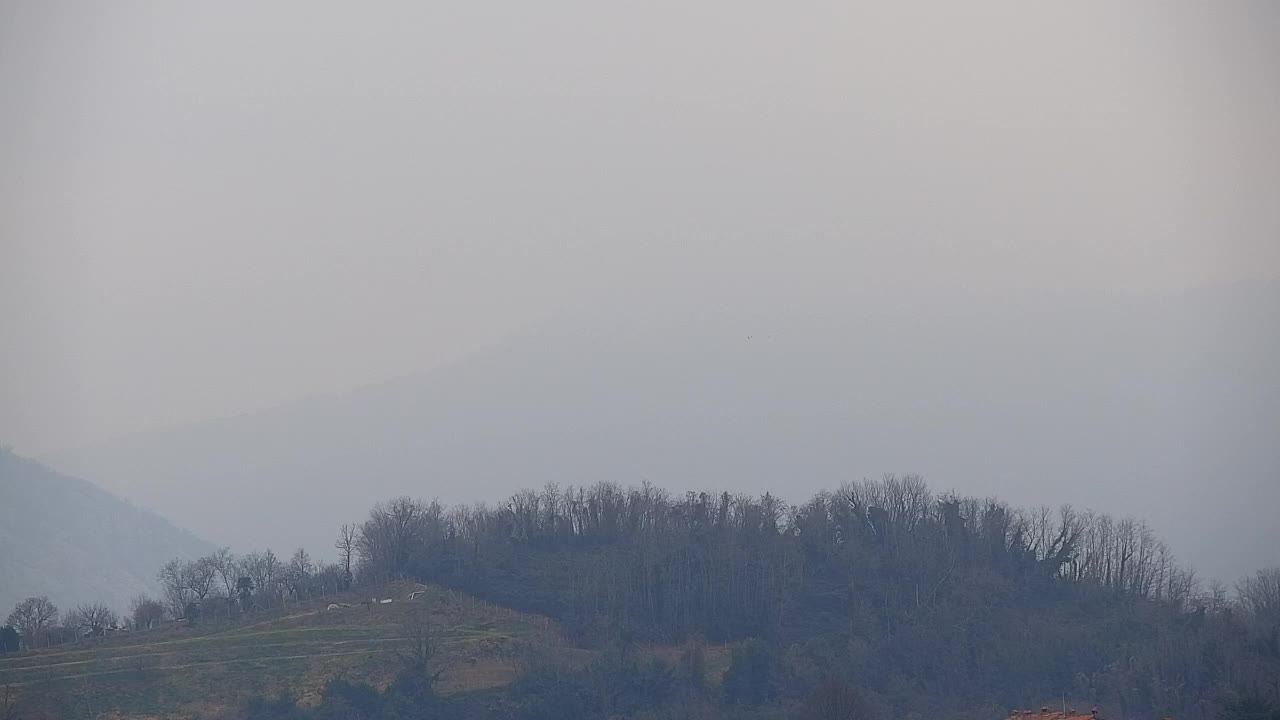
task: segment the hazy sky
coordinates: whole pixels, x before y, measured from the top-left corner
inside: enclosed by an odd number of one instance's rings
[[[248,411],[428,368],[622,289],[696,303],[754,296],[839,298],[845,288],[944,302],[958,293],[1033,290],[1137,294],[1280,277],[1280,4],[1139,2],[866,4],[847,2],[454,2],[450,3],[0,2],[0,441],[29,454],[168,424]]]

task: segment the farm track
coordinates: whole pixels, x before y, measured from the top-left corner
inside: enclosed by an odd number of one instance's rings
[[[142,672],[173,671],[205,667],[228,665],[239,663],[259,663],[317,659],[357,655],[368,655],[389,652],[394,649],[363,650],[333,653],[326,653],[246,658],[186,663],[177,665],[141,668]],[[121,668],[113,670],[108,670],[71,675],[62,675],[51,679],[55,681],[76,680],[130,672],[139,672],[139,668]],[[42,678],[34,681],[6,683],[18,688],[46,680]]]

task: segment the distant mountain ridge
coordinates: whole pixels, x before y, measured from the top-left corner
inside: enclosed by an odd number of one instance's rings
[[[281,554],[300,546],[329,559],[338,526],[364,517],[373,503],[401,494],[453,503],[501,498],[523,487],[649,480],[666,487],[785,492],[796,503],[819,489],[888,472],[923,474],[936,488],[1003,497],[1018,506],[1069,503],[1151,521],[1186,563],[1229,582],[1275,560],[1280,539],[1265,510],[1280,501],[1280,389],[1279,284],[1151,296],[1040,295],[1014,298],[959,298],[949,303],[905,298],[762,299],[691,307],[650,302],[592,308],[589,315],[556,322],[441,369],[243,416],[165,429],[49,457],[51,465],[93,478],[203,534],[223,536],[238,552],[269,546]]]
[[[22,597],[46,595],[65,612],[78,603],[102,602],[119,612],[126,611],[131,598],[142,592],[156,593],[155,573],[164,561],[175,556],[195,556],[211,551],[212,545],[150,511],[145,511],[85,480],[58,473],[35,461],[17,455],[5,448],[0,451],[0,549],[0,621]]]

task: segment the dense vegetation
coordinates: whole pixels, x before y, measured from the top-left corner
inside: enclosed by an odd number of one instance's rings
[[[676,497],[651,486],[627,489],[604,483],[588,488],[521,492],[501,507],[444,508],[403,498],[375,507],[356,539],[362,579],[404,574],[456,587],[503,604],[556,616],[586,646],[608,646],[637,639],[677,643],[700,636],[724,642],[755,638],[761,643],[753,677],[739,692],[727,677],[725,691],[750,704],[811,699],[832,678],[875,700],[870,705],[901,710],[996,712],[1065,696],[1086,705],[1101,704],[1126,717],[1214,717],[1234,701],[1280,702],[1280,573],[1269,571],[1241,583],[1236,603],[1221,586],[1202,587],[1191,572],[1177,566],[1166,546],[1143,523],[1070,508],[1017,511],[997,501],[933,494],[916,476],[848,485],[794,508],[774,498],[691,493]]]
[[[910,712],[981,718],[1057,700],[1118,716],[1274,720],[1280,709],[1280,570],[1261,571],[1235,587],[1203,586],[1143,523],[1069,507],[1020,510],[995,501],[935,494],[916,476],[847,485],[793,507],[773,497],[696,493],[675,496],[649,485],[627,489],[612,485],[521,492],[502,505],[456,507],[400,498],[375,506],[365,522],[341,528],[338,563],[317,566],[303,550],[284,562],[269,551],[237,557],[225,551],[193,560],[174,559],[158,572],[165,597],[135,601],[131,620],[139,628],[162,616],[233,622],[237,616],[406,577],[467,592],[496,604],[553,617],[588,660],[526,646],[517,681],[507,687],[445,696],[436,691],[430,652],[408,653],[395,681],[380,687],[336,676],[317,701],[300,705],[287,695],[255,699],[235,715],[256,718],[875,718]],[[732,648],[720,672],[708,673],[706,648]],[[73,614],[78,628],[94,622],[88,606]],[[673,648],[665,659],[642,648]]]
[[[1220,585],[1203,586],[1143,523],[1070,508],[1017,510],[996,501],[933,494],[919,477],[891,478],[846,486],[793,508],[771,496],[671,495],[653,487],[599,486],[522,492],[500,507],[443,507],[402,497],[375,507],[356,535],[358,577],[365,583],[406,574],[561,619],[578,644],[602,650],[591,666],[566,668],[538,658],[499,700],[435,702],[430,717],[869,717],[914,712],[976,717],[1001,716],[1008,707],[1038,707],[1050,697],[1102,708],[1124,717],[1272,717],[1280,706],[1280,571],[1266,571],[1239,583],[1234,601]],[[700,658],[702,640],[737,643],[729,669],[715,688],[705,683]],[[684,656],[673,666],[637,659],[626,650],[642,641],[685,644]],[[395,683],[383,693],[365,692],[369,716],[401,716],[403,688]],[[349,688],[336,684],[319,708],[284,713],[321,717],[348,707]]]

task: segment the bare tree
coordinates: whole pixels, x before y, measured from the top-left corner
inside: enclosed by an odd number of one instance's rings
[[[289,563],[284,572],[284,578],[290,592],[295,597],[301,597],[307,590],[309,586],[309,581],[315,569],[309,554],[302,548],[298,548],[291,557]]]
[[[187,563],[184,570],[185,583],[197,600],[203,602],[208,595],[214,590],[218,579],[218,568],[214,556],[209,556]]]
[[[217,554],[195,560],[186,560],[175,558],[166,563],[157,574],[157,579],[163,589],[166,603],[175,617],[183,617],[191,603],[201,604],[214,590],[218,583],[219,573]]]
[[[1280,620],[1280,567],[1259,570],[1255,576],[1242,579],[1236,586],[1237,595],[1241,604],[1248,613],[1259,618],[1273,617]]]
[[[346,582],[341,564],[327,563],[317,567],[316,571],[311,578],[311,587],[325,593],[336,593],[344,589]]]
[[[412,558],[421,550],[423,545],[442,527],[443,508],[436,502],[425,504],[404,496],[374,506],[369,518],[361,525],[356,546],[363,568],[376,578],[385,579],[406,571]],[[531,511],[523,515],[533,516]]]
[[[407,647],[398,653],[405,676],[413,681],[421,683],[428,689],[436,683],[444,673],[444,669],[436,667],[436,657],[440,648],[439,638],[425,610],[420,610],[414,614],[408,622],[403,625],[408,643]]]
[[[244,557],[242,563],[242,575],[251,579],[250,585],[253,591],[258,593],[258,600],[263,607],[270,607],[274,601],[279,599],[280,591],[279,584],[285,574],[278,557],[268,548],[265,552],[253,552]]]
[[[186,564],[181,558],[174,558],[161,567],[157,574],[157,579],[164,594],[164,599],[173,617],[181,617],[187,604],[191,598],[191,592],[188,586],[185,568]]]
[[[96,637],[104,634],[107,629],[116,626],[119,620],[117,614],[101,602],[80,605],[71,611],[66,624],[75,628],[85,635]]]
[[[310,556],[304,548],[298,548],[291,557],[289,568],[296,577],[303,580],[311,576],[315,568]]]
[[[226,597],[231,598],[235,596],[237,581],[241,574],[241,563],[228,547],[223,547],[210,556],[209,560],[216,571]]]
[[[250,578],[249,586],[252,591],[264,591],[267,578],[265,554],[255,551],[244,556],[241,563],[243,576]],[[238,580],[238,590],[242,588]]]
[[[266,594],[270,599],[280,594],[279,587],[283,569],[281,562],[271,549],[267,549],[262,555],[259,570],[261,576],[260,580],[256,580],[256,586],[260,592]]]
[[[144,594],[134,598],[130,606],[134,624],[137,629],[149,629],[157,622],[163,619],[164,613],[164,606],[159,602]]]
[[[339,550],[344,574],[344,588],[349,588],[352,581],[352,560],[356,547],[357,527],[353,524],[342,524],[339,537],[334,547]]]
[[[27,597],[17,605],[8,617],[7,624],[18,630],[22,635],[28,647],[33,647],[39,636],[42,632],[56,623],[59,613],[57,606],[52,603],[47,596]]]

